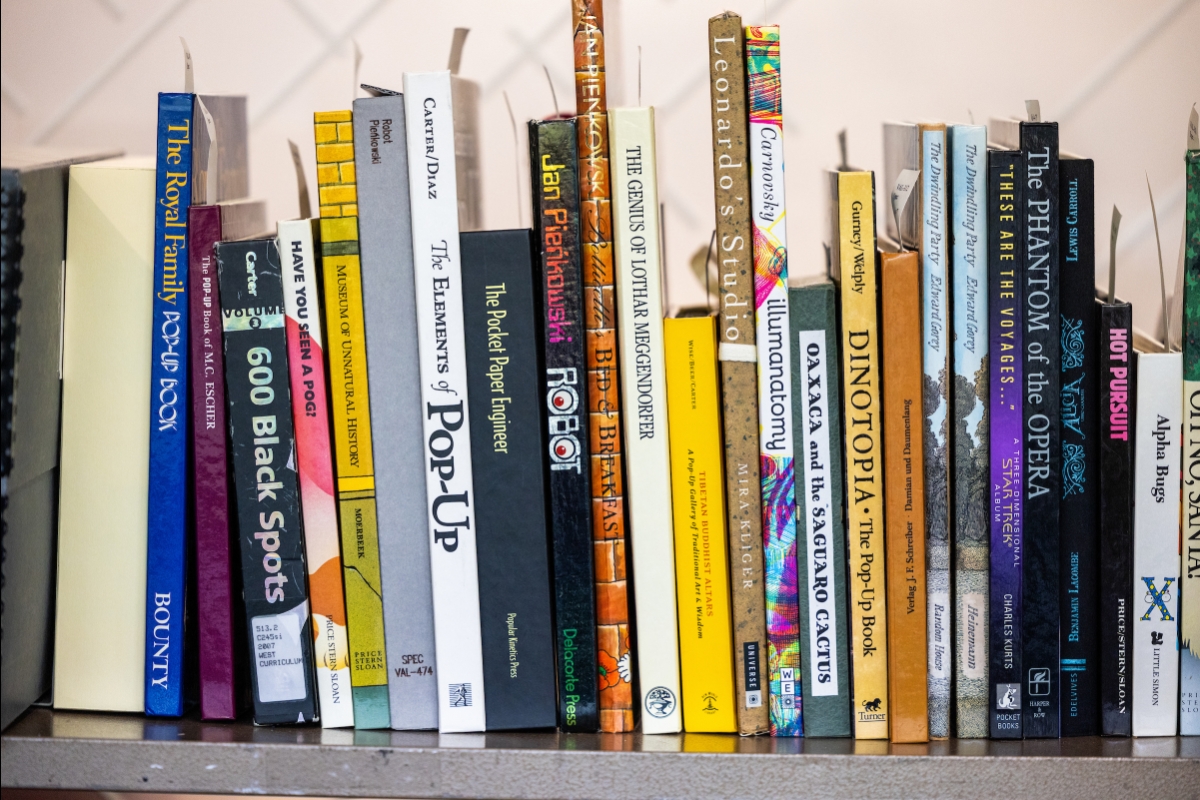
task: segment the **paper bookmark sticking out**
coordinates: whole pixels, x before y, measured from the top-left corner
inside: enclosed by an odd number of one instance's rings
[[[458,27],[454,29],[451,48],[448,65],[448,69],[453,76],[459,73],[464,46],[470,29]]]
[[[1040,101],[1035,99],[1025,101],[1026,111],[1029,123],[1038,123],[1042,121],[1042,117],[1040,107]]]
[[[1194,104],[1190,113],[1188,129],[1188,150],[1200,150],[1200,113],[1198,113],[1196,105]]]
[[[847,131],[844,127],[838,133],[839,159],[839,171],[849,171],[847,135]]]
[[[1164,352],[1170,352],[1170,335],[1169,312],[1166,289],[1165,270],[1163,262],[1159,229],[1156,210],[1151,186],[1147,173],[1146,178],[1152,213],[1157,251],[1160,276],[1160,281],[1163,321],[1162,319],[1163,333],[1162,344]]]
[[[920,170],[903,169],[898,176],[891,195],[891,204],[900,241],[899,243],[902,250],[906,250],[901,222],[901,218],[920,176]]]
[[[1119,227],[1122,216],[1114,203],[1110,233],[1110,257],[1107,299],[1107,304],[1113,304],[1115,300],[1116,262],[1117,243],[1118,237]]]
[[[184,59],[184,93],[194,93],[194,81],[192,57],[186,40],[180,35],[180,41],[183,49]]]
[[[295,142],[289,139],[288,142],[296,175],[298,196],[299,214],[299,219],[310,219],[312,215],[306,176],[298,147]]]
[[[215,205],[217,201],[218,163],[219,150],[216,130],[214,120],[200,95],[196,95],[196,101],[204,121],[209,142],[204,182],[204,205]]]
[[[556,93],[548,68],[544,63],[543,66],[543,70],[548,83],[555,110],[555,119],[559,119],[563,116],[560,111]]]

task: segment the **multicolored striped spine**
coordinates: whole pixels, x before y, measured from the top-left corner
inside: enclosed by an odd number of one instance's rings
[[[770,701],[770,729],[773,736],[802,736],[801,673],[796,541],[789,323],[780,70],[780,38],[778,26],[746,27],[746,56],[749,93],[749,147],[751,155],[751,184],[759,390],[760,448]]]

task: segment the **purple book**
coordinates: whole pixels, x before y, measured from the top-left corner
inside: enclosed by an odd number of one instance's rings
[[[1019,151],[989,151],[988,156],[988,245],[990,361],[990,562],[989,653],[990,657],[989,724],[991,738],[1022,738],[1022,653],[1023,475],[1023,300],[1023,274],[1020,264],[1022,233],[1021,215],[1015,212],[1021,202],[1022,155]]]
[[[189,211],[190,302],[193,436],[193,487],[196,554],[196,592],[198,615],[200,698],[202,720],[235,720],[238,708],[235,674],[235,615],[233,590],[233,554],[230,528],[227,445],[225,411],[225,387],[218,283],[214,244],[221,240],[221,210],[220,206],[192,206]]]

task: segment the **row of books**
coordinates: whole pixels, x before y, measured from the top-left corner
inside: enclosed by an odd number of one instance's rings
[[[575,2],[578,117],[529,123],[535,230],[462,232],[450,73],[406,74],[402,93],[379,90],[349,110],[315,115],[320,219],[284,221],[268,236],[261,204],[217,193],[224,176],[214,143],[223,112],[193,93],[160,94],[157,161],[114,160],[71,166],[67,227],[55,705],[182,715],[194,660],[202,717],[235,719],[249,688],[256,722],[456,731],[550,727],[573,731],[705,731],[894,739],[1196,733],[1200,687],[1183,568],[1197,559],[1180,532],[1184,397],[1184,359],[1200,359],[1135,333],[1128,304],[1096,301],[1091,161],[1061,156],[1054,122],[885,126],[884,183],[895,190],[878,240],[874,174],[842,165],[830,173],[829,281],[788,279],[779,28],[746,26],[730,12],[709,21],[718,305],[664,319],[653,110],[604,108],[602,20],[597,3]],[[1188,150],[1189,220],[1200,166],[1199,145]],[[145,658],[95,666],[113,647]],[[1187,274],[1200,273],[1192,226]],[[1189,280],[1181,307],[1200,302]]]

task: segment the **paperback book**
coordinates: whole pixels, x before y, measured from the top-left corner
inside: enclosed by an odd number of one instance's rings
[[[1185,243],[1183,316],[1184,402],[1184,439],[1183,488],[1185,506],[1182,548],[1180,647],[1180,734],[1185,735],[1200,735],[1200,141],[1190,141],[1186,159]],[[1197,138],[1197,111],[1193,108],[1189,133],[1193,140]]]

